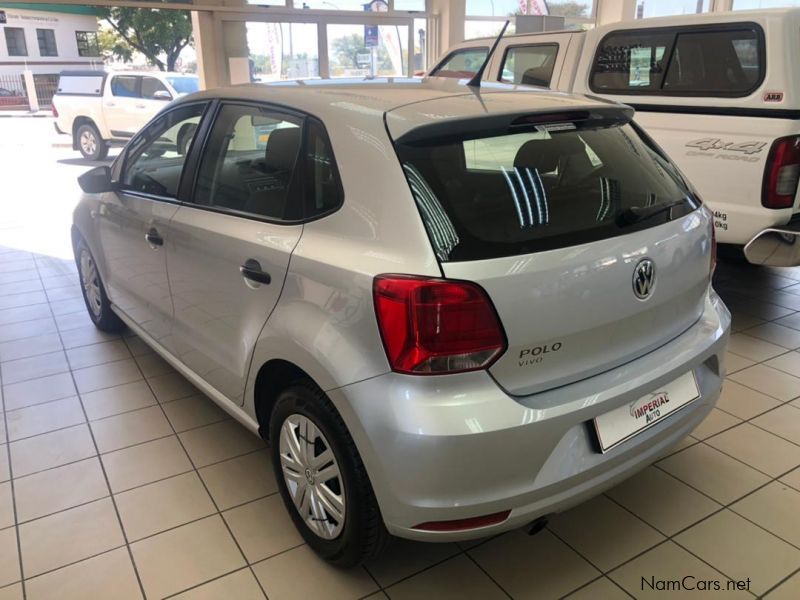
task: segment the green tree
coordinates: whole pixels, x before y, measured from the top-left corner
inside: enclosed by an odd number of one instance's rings
[[[358,68],[357,54],[361,53],[366,53],[370,50],[364,46],[364,40],[362,35],[358,34],[353,34],[337,38],[333,41],[332,46],[337,63],[344,67],[349,67]]]
[[[147,8],[114,7],[110,8],[98,8],[100,18],[106,21],[124,44],[141,53],[147,58],[149,63],[164,71],[174,70],[176,62],[182,50],[192,42],[192,27],[189,15],[187,11],[151,9]],[[113,47],[123,48],[122,44]],[[115,56],[120,56],[112,50]]]
[[[353,34],[337,38],[333,41],[332,46],[336,62],[341,66],[347,68],[359,68],[357,57],[358,54],[369,53],[371,50],[364,45],[364,37],[360,34]],[[390,58],[384,47],[380,44],[377,49],[377,65],[379,69],[389,69],[392,67]]]
[[[98,32],[98,44],[100,55],[105,58],[115,58],[121,61],[126,62],[131,61],[134,50],[119,34],[112,30],[106,29],[100,29]]]
[[[548,1],[547,4],[549,10],[549,14],[556,16],[571,17],[588,17],[588,6],[582,2],[571,0],[563,1],[556,0],[552,1]]]

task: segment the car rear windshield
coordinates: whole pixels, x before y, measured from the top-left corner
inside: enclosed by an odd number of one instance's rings
[[[396,144],[399,158],[439,261],[466,261],[518,255],[566,247],[626,234],[679,218],[700,206],[674,165],[634,125],[622,124],[593,128],[562,124],[555,126],[538,125],[523,132],[516,131],[475,138],[442,138]]]

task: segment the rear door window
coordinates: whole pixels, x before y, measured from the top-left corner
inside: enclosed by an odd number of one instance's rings
[[[605,37],[598,48],[590,78],[590,89],[599,93],[733,97],[744,96],[755,90],[764,78],[765,66],[763,31],[756,24],[736,24],[732,26],[657,29],[613,32]]]
[[[486,59],[489,49],[488,47],[478,47],[476,48],[467,48],[454,51],[431,72],[431,76],[457,78],[469,78],[474,75]]]
[[[556,127],[541,126],[525,131],[499,131],[494,135],[470,139],[440,138],[397,144],[397,150],[411,189],[438,257],[442,261],[479,260],[561,248],[612,237],[660,224],[687,214],[699,205],[676,169],[639,130],[628,124],[592,128],[560,124]],[[633,225],[620,217],[631,207],[663,206],[671,203],[675,205]]]
[[[302,140],[302,119],[293,115],[254,105],[226,104],[220,110],[206,146],[206,151],[199,169],[194,199],[197,204],[277,221],[296,221],[302,217],[301,184],[295,177]]]
[[[541,45],[519,46],[509,47],[506,51],[499,80],[506,83],[549,87],[558,52],[558,44],[539,44]]]

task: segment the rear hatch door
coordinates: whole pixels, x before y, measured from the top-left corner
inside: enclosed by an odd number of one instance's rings
[[[477,282],[486,290],[496,308],[508,340],[508,350],[489,368],[492,375],[510,394],[523,395],[560,386],[612,368],[663,345],[687,329],[700,317],[710,278],[711,219],[676,168],[640,130],[628,122],[629,113],[599,116],[580,111],[559,114],[551,118],[516,116],[505,121],[488,115],[480,126],[466,119],[449,131],[436,124],[427,138],[423,127],[396,140],[396,147],[445,277]]]

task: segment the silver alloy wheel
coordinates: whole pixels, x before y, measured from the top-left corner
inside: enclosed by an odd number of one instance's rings
[[[80,145],[85,154],[90,155],[94,155],[96,151],[97,147],[97,140],[94,134],[91,130],[84,130],[80,136]]]
[[[95,264],[90,254],[86,249],[82,249],[80,256],[80,270],[81,280],[89,307],[95,317],[100,317],[102,306],[99,277]]]
[[[282,472],[290,495],[301,517],[309,528],[318,536],[328,540],[336,538],[341,532],[344,526],[346,504],[344,488],[339,466],[327,440],[317,427],[308,417],[293,413],[282,424],[280,433],[279,448]]]

